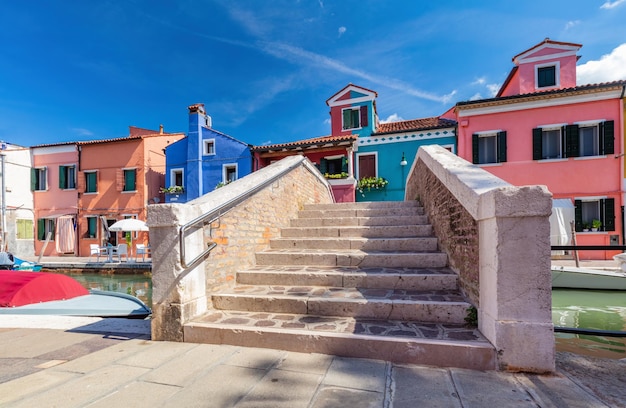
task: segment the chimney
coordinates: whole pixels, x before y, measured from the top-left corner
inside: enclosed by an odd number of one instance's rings
[[[159,134],[162,135],[164,134],[164,126],[161,124],[160,123],[159,130]]]

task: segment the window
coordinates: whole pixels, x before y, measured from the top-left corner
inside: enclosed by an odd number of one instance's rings
[[[39,241],[43,241],[47,239],[48,235],[50,235],[50,240],[54,240],[55,232],[55,219],[50,219],[40,218],[37,222],[37,238]]]
[[[557,68],[554,64],[549,66],[541,66],[537,67],[537,88],[549,87],[553,87],[557,85]]]
[[[237,179],[237,164],[230,164],[228,165],[224,165],[223,168],[223,182],[227,184]]]
[[[348,173],[348,158],[345,156],[333,156],[320,159],[320,163],[319,168],[321,173],[325,175],[326,174],[333,175],[337,174]]]
[[[27,239],[32,240],[34,237],[33,224],[33,220],[25,219],[16,219],[16,235],[17,239]]]
[[[215,141],[214,139],[210,139],[208,140],[204,140],[204,150],[203,154],[206,155],[215,155]]]
[[[601,223],[600,231],[615,231],[615,200],[612,198],[587,198],[585,199],[579,199],[575,200],[575,230],[579,232],[592,226],[594,220],[599,220]]]
[[[472,160],[474,164],[485,164],[507,162],[506,152],[507,148],[506,143],[506,131],[489,131],[473,134],[472,137]]]
[[[377,170],[376,166],[377,160],[377,156],[374,154],[360,154],[357,159],[358,167],[358,175],[359,179],[370,177],[377,177]]]
[[[125,169],[123,170],[123,174],[124,182],[123,191],[136,191],[136,169]]]
[[[172,169],[170,173],[170,186],[178,186],[183,187],[184,185],[184,176],[183,178],[184,173],[183,169]]]
[[[356,129],[368,126],[368,111],[367,106],[362,106],[358,107],[348,108],[342,110],[342,129],[345,130],[352,129]]]
[[[614,153],[614,121],[605,121],[603,122],[590,122],[571,125],[557,126],[552,126],[533,129],[533,160],[539,160],[570,157],[583,157],[612,154]]]
[[[89,216],[91,217],[87,217],[87,230],[86,237],[89,238],[96,238],[97,234],[97,225],[98,217],[94,216]]]
[[[86,172],[84,173],[85,177],[85,193],[97,193],[97,172],[93,171],[94,172]]]
[[[41,168],[35,168],[31,169],[31,191],[43,191],[47,190],[47,170],[46,166]]]
[[[59,189],[76,189],[76,165],[69,165],[67,166],[59,166]]]

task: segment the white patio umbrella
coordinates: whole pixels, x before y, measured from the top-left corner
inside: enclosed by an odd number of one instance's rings
[[[116,222],[108,227],[109,231],[120,231],[125,232],[144,231],[148,231],[149,229],[145,222],[137,219],[127,218]],[[130,249],[130,250],[132,256],[132,235],[131,233]]]

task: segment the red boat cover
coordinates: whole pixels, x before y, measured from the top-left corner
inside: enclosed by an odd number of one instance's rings
[[[7,270],[0,270],[0,307],[13,307],[42,302],[68,299],[89,294],[89,291],[85,288],[77,281],[66,275],[40,272],[23,272]]]

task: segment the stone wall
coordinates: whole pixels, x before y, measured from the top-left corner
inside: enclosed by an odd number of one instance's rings
[[[254,264],[255,252],[268,248],[270,238],[278,237],[281,228],[288,226],[289,222],[306,203],[332,203],[333,197],[329,184],[310,161],[302,156],[291,156],[185,204],[161,204],[148,206],[148,222],[153,265],[153,301],[152,340],[183,341],[183,325],[211,308],[210,298],[212,292],[234,285],[236,272]],[[227,207],[219,220],[190,231],[184,240],[185,264],[191,264],[185,267],[181,260],[179,232],[181,226],[224,205]],[[203,252],[212,241],[218,244],[206,259],[194,265],[190,261]],[[227,205],[265,184],[269,180],[275,180],[235,206]]]

